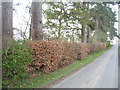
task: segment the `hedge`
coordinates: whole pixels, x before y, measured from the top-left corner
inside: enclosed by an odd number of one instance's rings
[[[76,60],[81,60],[85,58],[88,54],[94,53],[98,51],[103,50],[110,44],[106,43],[79,43],[71,42],[49,41],[30,41],[29,44],[29,46],[32,50],[31,55],[33,56],[33,60],[30,63],[26,64],[25,69],[26,67],[26,72],[33,72],[37,70],[47,73],[49,73],[55,71],[60,68],[67,65],[72,63]]]
[[[26,75],[24,66],[25,65],[32,60],[32,55],[30,54],[31,50],[32,49],[28,48],[28,46],[27,41],[18,41],[12,40],[8,48],[5,49],[2,53],[2,80],[3,80],[2,84],[4,87],[8,86],[8,83],[9,85],[11,81],[16,80],[20,78],[25,78],[27,77],[27,73]]]

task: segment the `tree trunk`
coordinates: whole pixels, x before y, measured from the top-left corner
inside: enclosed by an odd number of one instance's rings
[[[0,51],[2,51],[2,2],[0,2]],[[2,78],[2,67],[0,67],[0,78]],[[2,52],[0,55],[0,62],[2,65]],[[2,79],[0,79],[0,82],[2,82]],[[1,88],[3,86],[1,85],[0,85]]]
[[[74,34],[74,30],[72,30],[72,41],[74,42],[75,41]]]
[[[32,24],[32,28],[31,26],[32,30],[32,33],[31,31],[32,34],[31,33],[32,38],[32,40],[43,40],[43,36],[42,27],[42,2],[32,2],[32,22],[31,20]]]
[[[2,50],[2,2],[0,2],[0,50]],[[0,53],[0,55],[1,55],[1,54]]]
[[[83,44],[84,40],[84,30],[85,32],[84,27],[82,24],[81,35],[81,41]]]
[[[32,28],[30,23],[29,35],[29,39],[32,39],[32,34],[31,36],[32,32]]]
[[[87,28],[82,25],[82,31],[81,29],[82,39],[81,37],[82,41],[81,39],[82,43],[87,43],[87,39],[86,35],[87,31]]]
[[[118,8],[118,35],[120,35],[120,3],[119,1]],[[120,39],[118,39],[118,44],[120,47]]]
[[[12,21],[13,17],[13,3],[11,2],[2,2],[2,45],[3,49],[7,47],[9,45],[11,38],[12,40],[13,34],[13,19]]]
[[[90,32],[91,31],[87,30],[87,43],[89,43],[90,37]]]
[[[57,40],[59,40],[61,36],[61,26],[62,22],[61,24],[61,19],[59,19],[59,24],[58,35]]]

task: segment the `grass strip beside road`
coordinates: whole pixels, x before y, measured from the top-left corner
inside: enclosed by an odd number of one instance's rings
[[[63,69],[61,69],[55,72],[48,74],[39,73],[38,72],[39,76],[31,79],[22,80],[18,80],[19,82],[13,85],[15,86],[12,87],[17,88],[39,88],[57,79],[67,74],[68,74],[73,71],[79,68],[84,66],[97,58],[103,54],[109,49],[113,46],[111,46],[106,49],[102,51],[101,51],[88,55],[85,59],[81,60],[77,60],[72,64],[68,66]]]
[[[118,48],[118,53],[120,56],[120,45]]]

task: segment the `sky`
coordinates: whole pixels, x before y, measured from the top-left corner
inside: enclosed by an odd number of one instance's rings
[[[27,37],[29,36],[29,27],[26,28],[27,23],[30,23],[30,18],[29,9],[25,7],[28,5],[30,6],[30,2],[31,4],[32,0],[23,0],[25,1],[21,0],[22,1],[18,0],[14,0],[13,2],[14,2],[14,5],[15,6],[13,6],[15,10],[14,9],[13,16],[13,27],[19,29],[21,31],[23,31],[23,33],[26,29]],[[112,11],[116,11],[117,13],[116,19],[117,18],[118,19],[118,5],[113,5],[115,6],[110,5],[110,7],[114,10]],[[18,30],[15,30],[14,32],[16,40],[17,39],[21,38],[20,37],[20,33],[22,32],[18,32]],[[115,23],[115,28],[118,29],[118,22]],[[42,8],[46,9],[46,6],[44,5],[43,4]],[[43,19],[43,23],[45,21],[44,17]],[[15,4],[19,4],[17,5],[16,6]]]
[[[117,16],[116,17],[118,21],[118,5],[113,6],[111,5],[110,5],[114,12],[115,10],[117,12]],[[118,22],[115,23],[115,27],[118,31]]]

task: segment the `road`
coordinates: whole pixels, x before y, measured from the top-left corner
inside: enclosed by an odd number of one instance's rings
[[[79,71],[65,79],[56,85],[55,85],[51,88],[118,88],[118,52],[117,48],[118,48],[115,44],[114,46],[102,55],[96,59],[96,60],[89,64],[85,67],[79,70]]]

